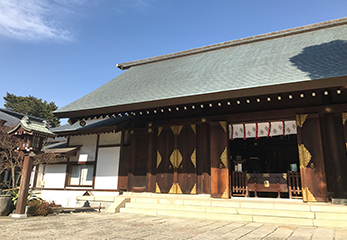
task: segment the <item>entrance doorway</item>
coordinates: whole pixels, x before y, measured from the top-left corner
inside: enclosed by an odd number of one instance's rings
[[[301,190],[298,147],[296,131],[291,131],[289,135],[281,128],[290,127],[294,127],[292,121],[286,123],[282,122],[274,124],[281,130],[271,136],[271,123],[265,123],[269,126],[259,138],[256,133],[248,134],[242,134],[242,138],[232,138],[229,142],[230,155],[229,157],[231,169],[231,180],[232,184],[231,193],[234,196],[267,197],[297,197],[301,194],[293,194],[292,189]],[[245,124],[243,124],[243,130],[247,131]],[[257,124],[254,131],[257,131],[258,126]]]
[[[236,139],[230,141],[230,158],[232,166],[237,170],[237,165],[240,170],[244,170],[250,173],[285,173],[289,170],[296,170],[299,163],[297,140],[296,135],[290,135],[285,137],[279,136],[269,138],[249,139]],[[242,167],[240,169],[240,163]]]
[[[196,125],[178,125],[180,126],[158,127],[157,152],[157,162],[156,193],[190,194],[196,194]]]

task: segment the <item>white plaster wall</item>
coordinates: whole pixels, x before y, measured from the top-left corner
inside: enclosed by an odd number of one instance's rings
[[[51,165],[45,165],[44,178],[43,176],[44,183],[45,181],[44,187],[47,188],[64,188],[65,178],[66,168],[66,164],[55,164]]]
[[[40,197],[45,200],[49,202],[50,202],[54,201],[56,204],[60,204],[64,207],[75,207],[77,202],[75,197],[82,196],[85,192],[86,191],[81,191],[75,190],[77,191],[67,190],[42,190],[41,193]],[[93,196],[117,196],[120,194],[117,192],[108,192],[96,191],[92,191]]]
[[[99,145],[103,145],[116,144],[121,144],[121,132],[116,132],[118,133],[108,133],[100,134],[99,143]]]
[[[41,198],[45,200],[50,202],[54,201],[57,204],[59,204],[63,206],[64,207],[75,207],[77,200],[76,202],[76,198],[77,196],[81,196],[86,192],[84,191],[74,191],[68,190],[70,191],[64,190],[42,190],[41,193]]]
[[[30,188],[35,187],[33,186],[35,174],[36,166],[34,166],[31,172],[30,178],[30,182],[29,185],[30,183]]]
[[[97,161],[95,181],[95,186],[94,184],[95,189],[117,189],[118,185],[119,158],[120,152],[120,147],[107,147],[103,148],[99,148],[98,151],[98,157]]]
[[[40,164],[37,170],[38,171],[36,185],[35,187],[41,188],[42,186],[43,177],[44,169],[44,165],[42,164]]]
[[[87,135],[83,136],[72,136],[71,135],[69,144],[70,146],[79,145],[83,145],[79,151],[77,152],[76,157],[70,157],[70,161],[78,161],[78,159],[86,161],[95,161],[96,151],[97,135]]]

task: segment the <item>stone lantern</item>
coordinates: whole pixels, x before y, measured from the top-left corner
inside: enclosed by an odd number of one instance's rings
[[[26,217],[25,210],[27,202],[28,193],[31,173],[35,154],[40,153],[43,146],[44,139],[55,137],[55,134],[50,131],[48,123],[45,121],[40,122],[36,121],[32,121],[25,115],[18,124],[13,129],[8,132],[9,135],[14,136],[20,138],[20,143],[17,149],[18,151],[22,151],[24,154],[22,173],[17,203],[15,214],[12,215],[12,217],[17,218],[21,218]]]

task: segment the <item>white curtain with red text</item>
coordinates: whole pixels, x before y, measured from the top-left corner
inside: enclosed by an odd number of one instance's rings
[[[250,138],[256,138],[254,139],[265,137],[281,136],[285,136],[295,134],[297,134],[296,123],[295,121],[278,121],[274,122],[265,122],[257,123],[235,124],[230,124],[229,129],[230,139],[234,139],[241,138],[245,139]]]

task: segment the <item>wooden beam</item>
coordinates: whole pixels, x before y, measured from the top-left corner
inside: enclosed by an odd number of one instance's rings
[[[233,113],[213,115],[207,115],[199,117],[191,117],[175,119],[176,118],[171,119],[159,120],[153,120],[152,123],[154,127],[163,126],[179,125],[190,124],[202,123],[202,118],[205,118],[206,123],[216,121],[223,119],[230,123],[247,122],[261,121],[278,120],[284,120],[295,119],[296,114],[315,113],[323,114],[328,112],[338,112],[347,111],[347,103],[343,103],[341,104],[335,104],[327,106],[320,105],[322,106],[301,107],[284,109],[268,110],[256,111],[237,113]]]

